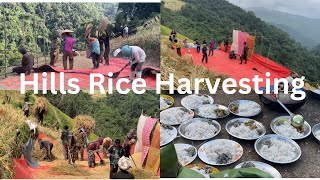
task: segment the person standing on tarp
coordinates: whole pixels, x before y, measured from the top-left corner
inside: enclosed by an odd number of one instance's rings
[[[30,52],[29,54],[25,48],[19,48],[19,50],[18,51],[23,55],[21,63],[21,67],[14,67],[12,70],[13,73],[22,74],[20,73],[25,73],[26,75],[30,75],[32,69],[34,64],[34,57]]]
[[[134,78],[135,72],[136,71],[137,71],[136,76],[137,78],[141,78],[142,76],[142,67],[144,63],[146,58],[146,54],[144,50],[141,48],[137,46],[132,46],[126,45],[122,47],[121,51],[124,58],[129,58],[129,62],[131,65],[131,69],[129,77],[130,82],[132,82]]]
[[[68,128],[70,128],[66,125],[65,124],[64,129],[61,134],[61,137],[63,148],[64,159],[67,160],[69,158],[68,155],[69,150],[68,149],[68,144],[69,132]]]
[[[91,58],[92,56],[93,65],[93,69],[98,69],[99,67],[99,63],[100,49],[100,45],[98,39],[90,37],[87,38],[88,42],[92,45]]]
[[[103,55],[105,60],[105,64],[103,65],[107,66],[109,65],[109,61],[110,47],[110,37],[107,31],[105,31],[101,36],[100,38],[104,45],[104,53]],[[102,44],[99,45],[102,46]],[[101,47],[100,48],[101,50]]]
[[[55,66],[56,61],[57,62],[59,54],[59,42],[57,37],[54,37],[51,42],[50,53],[50,64],[51,66]]]
[[[173,49],[175,47],[178,55],[181,56],[181,48],[180,41],[179,43],[177,39],[174,40],[175,44],[172,46],[174,46]]]
[[[212,57],[214,53],[215,41],[212,39],[211,43],[210,41],[209,55],[209,57],[211,53]]]
[[[201,47],[200,39],[199,41],[197,38],[195,43],[197,47],[197,53],[200,53]]]
[[[208,54],[207,53],[208,49],[206,45],[207,44],[204,44],[202,50],[203,57],[202,58],[202,63],[203,63],[205,59],[205,63],[208,63]]]
[[[229,38],[227,35],[224,41],[225,52],[227,52],[229,43]]]
[[[66,36],[64,40],[65,42],[64,46],[63,59],[63,64],[64,70],[66,70],[68,69],[67,62],[69,58],[69,70],[72,70],[73,68],[74,59],[73,56],[74,56],[73,53],[73,47],[76,40],[73,38],[71,33],[70,32],[66,32],[65,34]]]
[[[243,54],[241,55],[240,60],[240,64],[242,64],[242,61],[245,60],[245,62],[243,63],[247,64],[247,55],[249,47],[248,49],[246,42],[244,42]]]

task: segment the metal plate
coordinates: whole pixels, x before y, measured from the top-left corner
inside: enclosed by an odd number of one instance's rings
[[[258,115],[261,111],[261,106],[257,103],[253,101],[247,100],[236,100],[238,101],[231,102],[228,107],[229,110],[232,114],[243,117],[252,117]],[[234,104],[238,104],[238,112],[235,112],[231,111],[231,106]],[[255,110],[252,109],[255,108]]]
[[[261,137],[266,134],[266,129],[263,125],[263,124],[255,120],[247,118],[237,118],[233,119],[227,122],[227,123],[225,127],[227,132],[232,136],[239,139],[248,140],[253,140],[257,139]],[[248,121],[250,120],[254,121],[257,127],[258,128],[262,130],[260,131],[262,131],[260,135],[256,137],[247,138],[239,136],[236,135],[230,132],[230,129],[236,121],[243,123]]]
[[[271,121],[270,126],[272,130],[275,134],[281,135],[287,137],[291,139],[297,140],[299,139],[303,139],[307,137],[311,134],[311,127],[308,122],[304,121],[304,131],[303,136],[299,137],[290,137],[286,135],[282,134],[276,130],[277,122],[281,119],[279,118],[284,118],[290,121],[291,121],[291,117],[289,116],[281,116],[276,118]]]
[[[210,178],[209,174],[210,175],[212,173],[217,173],[220,171],[216,168],[205,164],[191,164],[187,166],[188,168],[197,172],[203,175],[204,176],[206,177],[204,178]],[[209,170],[209,172],[206,172],[207,167]]]
[[[234,141],[227,139],[217,139],[205,143],[201,145],[201,146],[198,151],[198,155],[201,160],[207,164],[212,165],[226,165],[231,164],[239,160],[243,154],[243,150],[242,146],[238,143]],[[235,149],[236,153],[232,159],[232,160],[225,164],[220,164],[215,161],[216,160],[209,159],[206,152],[205,153],[205,149],[209,146],[213,144],[217,143],[219,142],[223,142],[223,144],[231,144]]]
[[[270,135],[266,135],[260,138],[256,141],[254,146],[255,148],[255,150],[259,155],[260,156],[266,160],[267,160],[274,163],[282,164],[286,164],[291,163],[296,161],[300,158],[301,154],[301,150],[298,144],[294,141],[286,137],[280,135],[272,134],[268,134]],[[273,140],[275,139],[286,142],[290,144],[295,147],[295,151],[296,155],[295,158],[289,161],[277,161],[270,159],[271,158],[264,155],[260,152],[261,146],[262,148],[262,143],[268,140]]]
[[[182,122],[190,120],[194,117],[194,113],[193,111],[188,109],[184,107],[172,107],[160,112],[160,122],[164,124],[171,125],[180,125]],[[164,119],[165,116],[173,116],[181,111],[185,112],[185,118],[177,117],[170,119],[172,120]]]
[[[184,96],[186,97],[182,98],[181,103],[182,106],[187,108],[190,109],[195,109],[204,104],[213,104],[214,102],[214,100],[211,96],[207,95],[197,94],[199,95],[195,94],[191,94],[193,95]],[[190,101],[191,98],[195,96],[195,97],[199,97],[199,101],[201,101],[201,96],[205,96],[208,100],[208,102],[206,102],[202,101],[201,103],[197,103],[191,102]]]
[[[162,98],[171,100],[172,104],[167,106],[168,107],[162,108],[160,106],[160,111],[162,111],[171,107],[172,105],[173,107],[174,102],[174,98],[168,95],[161,94],[160,97],[161,98],[162,96]]]
[[[179,160],[179,163],[183,166],[185,166],[189,164],[196,159],[197,155],[197,150],[194,146],[187,144],[174,144],[176,151],[178,157],[178,150],[181,149],[187,149],[191,147],[195,149],[195,155],[191,157],[189,157],[187,158],[189,159],[184,162],[180,162]]]
[[[167,125],[162,125],[161,123],[161,127],[164,128],[163,126],[168,126],[173,129],[169,130],[173,132],[171,133],[174,135],[170,136],[170,139],[166,140],[168,141],[163,142],[160,140],[160,146],[164,146],[168,144],[174,140],[177,136],[177,129],[175,127]],[[161,132],[163,131],[160,131],[160,137],[161,139]]]
[[[318,143],[320,143],[320,137],[318,138],[316,137],[316,133],[320,133],[320,123],[319,123],[315,125],[314,125],[312,129],[312,132]]]
[[[241,167],[244,163],[249,162],[254,164],[255,166],[255,168],[259,169],[269,174],[274,178],[282,178],[280,172],[272,166],[268,164],[262,162],[256,161],[247,161],[245,162],[243,162],[237,165],[234,169],[238,169],[241,168]]]
[[[230,113],[227,107],[222,105],[214,104],[205,104],[207,105],[203,105],[194,110],[197,115],[204,118],[213,119],[218,119],[222,118],[227,117]],[[219,117],[216,115],[215,110],[217,109],[221,109],[225,110],[227,114],[223,116]],[[212,113],[208,114],[203,113],[203,111],[201,111],[205,108],[209,108]]]
[[[219,123],[216,121],[203,118],[194,118],[188,121],[186,121],[180,125],[178,130],[180,135],[185,138],[187,139],[194,140],[205,140],[210,139],[214,137],[219,134],[220,130],[221,132],[221,127]],[[214,134],[211,134],[211,135],[205,138],[199,139],[193,138],[195,137],[190,137],[186,135],[185,134],[185,128],[190,125],[191,125],[196,122],[198,121],[208,122],[206,123],[213,125],[214,125],[217,130],[218,131]]]

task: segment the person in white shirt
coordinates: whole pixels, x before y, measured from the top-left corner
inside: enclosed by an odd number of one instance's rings
[[[128,34],[129,30],[128,26],[126,25],[123,30],[123,36],[124,38],[128,38]]]
[[[122,54],[125,58],[129,58],[129,61],[131,65],[131,69],[129,77],[130,82],[131,81],[133,81],[135,73],[135,71],[137,71],[136,76],[137,78],[141,78],[142,74],[142,67],[144,63],[146,58],[146,54],[143,49],[137,46],[134,46],[124,45],[121,50]]]

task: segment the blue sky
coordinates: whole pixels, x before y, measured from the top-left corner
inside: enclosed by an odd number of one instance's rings
[[[320,0],[226,0],[242,8],[257,7],[264,7],[270,9],[276,10],[293,14],[305,16],[313,18],[320,18]]]

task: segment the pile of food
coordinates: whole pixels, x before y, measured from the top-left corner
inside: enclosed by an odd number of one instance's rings
[[[191,169],[201,174],[207,178],[210,178],[209,174],[210,175],[212,173],[217,173],[218,171],[217,169],[210,166],[199,164],[197,165],[195,165],[191,167],[187,166]]]
[[[175,136],[175,132],[173,128],[173,127],[165,125],[161,125],[160,130],[160,143],[161,145],[169,143],[170,140],[171,142],[172,137]]]
[[[288,162],[296,158],[296,149],[294,146],[287,142],[278,140],[277,139],[273,139],[271,140],[267,140],[262,143],[262,146],[260,150],[259,150],[262,155],[273,161],[284,162]]]
[[[237,150],[234,144],[225,143],[225,141],[216,141],[216,142],[211,144],[204,148],[204,151],[207,156],[208,160],[209,158],[211,162],[212,160],[218,164],[227,164],[233,160],[236,156],[237,154]]]
[[[161,96],[160,97],[160,109],[164,109],[167,108],[173,104],[173,102],[169,99],[165,98]]]
[[[249,116],[253,115],[258,114],[260,110],[260,106],[253,102],[249,101],[247,102],[249,103],[234,103],[230,104],[229,110],[235,114],[239,115],[240,116]]]
[[[254,120],[249,120],[246,122],[235,121],[229,130],[231,134],[232,134],[238,137],[245,138],[256,138],[260,136],[263,132],[262,129],[258,128]]]
[[[213,104],[206,104],[208,105],[203,105],[196,109],[196,113],[201,117],[208,118],[221,118],[227,116],[229,113],[227,109],[228,108],[223,109],[224,106],[216,104],[212,105]]]
[[[200,95],[192,94],[194,95],[190,95],[183,98],[181,102],[185,107],[191,109],[195,109],[200,106],[205,104],[209,104],[213,103],[211,97],[207,95]]]
[[[194,115],[192,111],[187,109],[183,107],[180,107],[176,108],[172,108],[165,110],[160,113],[160,119],[161,123],[166,124],[173,125],[180,124],[185,121],[192,119],[193,115]]]
[[[196,149],[193,147],[186,148],[182,146],[179,146],[175,145],[176,150],[178,158],[179,163],[183,166],[187,165],[187,164],[191,163],[194,158],[194,157],[196,154]]]
[[[291,124],[291,120],[286,118],[279,118],[277,122],[275,127],[274,128],[276,132],[280,134],[287,137],[294,138],[300,138],[304,136],[304,129],[298,129],[292,126]]]
[[[195,139],[207,139],[213,137],[218,131],[218,130],[214,125],[204,121],[198,121],[191,123],[186,126],[185,129],[185,136]]]
[[[274,175],[272,175],[273,173],[268,169],[264,168],[261,166],[256,166],[254,163],[250,162],[244,162],[241,166],[241,168],[256,168],[269,174],[272,176]]]
[[[228,111],[224,109],[218,108],[219,109],[215,109],[214,111],[217,117],[224,117],[228,115]]]

